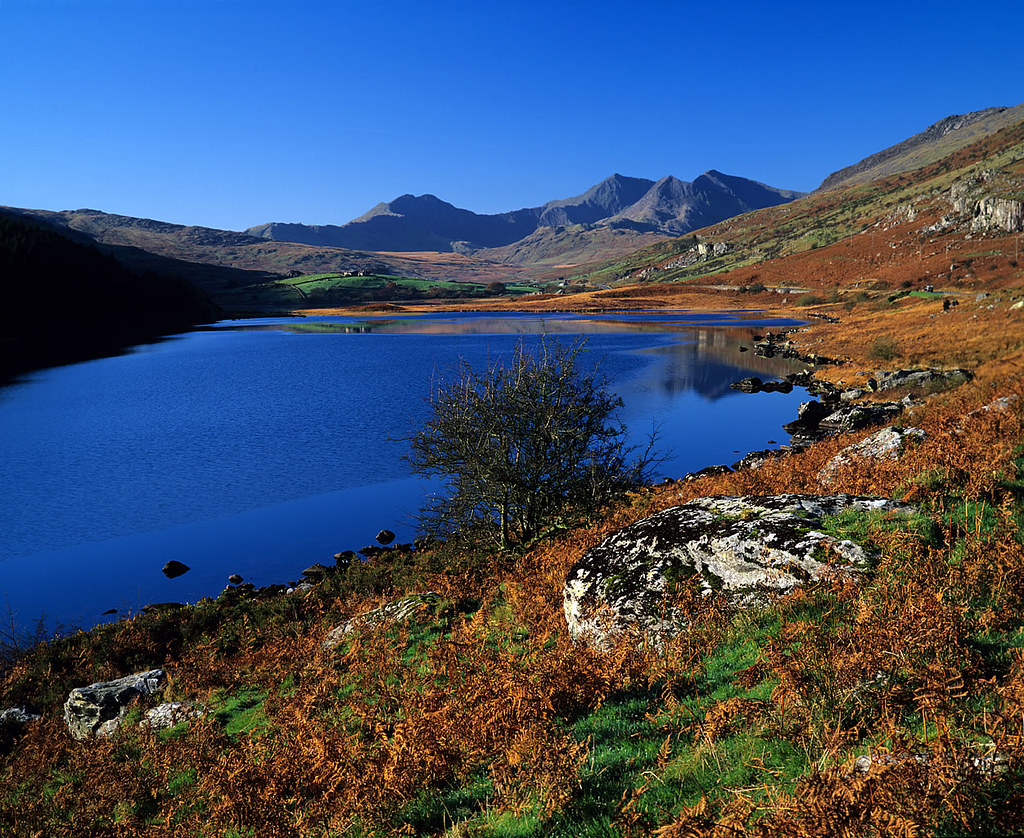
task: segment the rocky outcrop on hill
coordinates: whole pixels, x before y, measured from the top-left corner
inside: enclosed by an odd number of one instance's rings
[[[1011,233],[1024,231],[1024,184],[1002,172],[984,171],[952,184],[950,192],[950,201],[955,213],[970,220],[971,229],[981,232],[995,230]]]
[[[425,610],[435,608],[442,599],[439,594],[432,592],[421,594],[414,594],[395,600],[352,619],[330,630],[326,636],[322,645],[326,648],[333,648],[350,634],[361,627],[371,628],[388,626],[404,621]]]
[[[822,519],[849,509],[908,514],[913,508],[888,499],[835,495],[792,495],[701,498],[645,518],[609,537],[589,551],[569,570],[564,587],[564,612],[572,638],[606,650],[624,636],[658,644],[684,628],[677,613],[667,606],[665,597],[674,580],[695,579],[705,594],[719,594],[736,607],[752,607],[818,579],[856,580],[870,557],[863,547],[825,533]]]
[[[927,368],[878,371],[865,382],[866,389],[852,388],[841,390],[824,381],[811,381],[808,392],[816,394],[820,398],[800,404],[797,419],[782,426],[791,436],[791,445],[800,447],[831,435],[849,433],[875,425],[892,423],[915,400],[909,395],[900,401],[873,402],[861,400],[870,391],[883,391],[903,389],[919,393],[937,392],[959,386],[973,378],[972,371],[960,368],[950,369]],[[798,387],[806,385],[795,381]]]
[[[907,369],[891,371],[879,371],[868,383],[869,389],[880,391],[904,388],[923,388],[929,390],[942,390],[957,387],[973,379],[974,375],[970,370],[960,368],[948,369],[928,368],[930,369]]]
[[[803,445],[831,435],[851,432],[874,425],[891,422],[900,415],[904,407],[902,403],[894,402],[838,403],[832,399],[823,399],[822,403],[814,400],[800,404],[797,419],[782,426],[791,435],[793,445]]]

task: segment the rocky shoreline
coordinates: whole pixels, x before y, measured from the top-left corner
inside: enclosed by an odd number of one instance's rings
[[[571,637],[598,650],[611,648],[623,636],[634,635],[643,643],[661,644],[686,625],[680,615],[663,611],[662,602],[667,589],[681,578],[692,580],[703,596],[722,597],[731,607],[748,608],[765,604],[773,597],[820,579],[857,581],[871,558],[861,545],[826,533],[825,518],[850,510],[908,517],[917,513],[913,506],[885,499],[836,494],[723,497],[706,497],[657,513],[614,534],[582,556],[566,577],[563,608]],[[758,388],[748,378],[734,386],[746,392],[800,385],[819,398],[801,404],[797,419],[783,426],[793,434],[789,446],[749,453],[731,466],[717,465],[683,476],[682,481],[760,467],[769,459],[795,454],[819,439],[891,421],[919,402],[909,393],[899,402],[866,401],[868,395],[897,389],[932,392],[966,383],[973,375],[964,369],[906,369],[874,372],[863,388],[842,389],[814,378],[808,370]],[[136,700],[161,692],[168,680],[166,671],[157,669],[73,689],[64,706],[64,720],[72,739],[112,736]],[[299,581],[256,587],[234,573],[219,598],[226,602],[306,594],[331,573],[344,570],[354,562],[429,547],[426,543],[394,544],[395,534],[381,529],[376,544],[336,553],[333,568],[318,562],[305,569]],[[824,484],[844,465],[862,459],[894,458],[925,437],[921,429],[887,426],[838,452],[818,476]],[[441,596],[430,591],[396,599],[333,628],[322,641],[325,649],[333,648],[358,628],[398,623],[437,606]],[[139,723],[159,730],[204,715],[208,709],[196,703],[169,702],[152,707]],[[15,706],[0,712],[0,739],[42,718],[31,706]],[[183,603],[157,603],[144,607],[143,614],[185,607]],[[173,574],[188,572],[184,565],[164,569]],[[778,336],[769,336],[764,346],[778,346]]]

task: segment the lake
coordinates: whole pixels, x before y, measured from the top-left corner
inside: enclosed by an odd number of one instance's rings
[[[138,611],[145,603],[195,600],[220,593],[233,572],[258,585],[292,581],[312,562],[331,563],[335,552],[367,546],[382,527],[396,531],[399,541],[411,541],[425,484],[408,473],[405,441],[425,419],[431,382],[449,376],[461,358],[479,370],[508,355],[519,338],[534,346],[542,334],[587,337],[586,354],[625,402],[620,415],[638,444],[659,424],[659,447],[670,451],[659,476],[674,477],[788,441],[780,425],[793,419],[805,392],[742,394],[727,385],[750,374],[768,378],[798,369],[791,362],[757,357],[751,350],[751,333],[795,325],[797,321],[757,318],[755,313],[688,314],[659,312],[609,315],[444,314],[366,318],[314,317],[225,321],[112,357],[33,373],[0,389],[0,590],[17,626],[27,626],[44,614],[50,626],[84,626]],[[173,558],[192,570],[169,580],[160,569]]]

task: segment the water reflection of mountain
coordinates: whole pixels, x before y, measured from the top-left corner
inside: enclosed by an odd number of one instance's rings
[[[730,384],[744,377],[755,375],[766,380],[778,378],[803,368],[801,363],[779,358],[768,359],[755,355],[752,349],[752,335],[758,333],[752,329],[719,329],[709,328],[688,330],[691,341],[650,349],[664,362],[652,366],[652,374],[658,378],[650,384],[666,394],[676,394],[690,389],[711,401],[740,392],[730,388]],[[740,346],[744,346],[751,351],[741,352]]]
[[[540,334],[601,335],[645,333],[678,336],[678,342],[643,351],[658,354],[663,363],[652,365],[648,384],[653,389],[670,395],[692,390],[710,401],[737,393],[728,385],[752,374],[769,381],[803,368],[803,364],[779,358],[763,358],[753,353],[753,336],[798,322],[773,320],[750,326],[734,326],[741,312],[712,314],[684,313],[649,315],[635,314],[595,318],[561,314],[546,315],[517,313],[466,313],[431,316],[392,317],[358,320],[343,318],[298,320],[248,321],[231,325],[234,329],[281,330],[302,334],[395,334],[429,336],[490,336]],[[708,324],[697,324],[702,319],[710,320]]]

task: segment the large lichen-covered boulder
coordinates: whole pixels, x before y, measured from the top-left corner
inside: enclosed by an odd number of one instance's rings
[[[571,637],[600,649],[612,646],[618,639],[631,634],[657,644],[684,628],[676,614],[666,607],[665,596],[670,580],[694,579],[705,594],[720,593],[736,607],[753,607],[814,580],[829,578],[855,580],[870,558],[864,548],[850,541],[839,539],[822,530],[823,518],[851,509],[909,514],[914,508],[888,499],[844,495],[785,495],[769,496],[707,497],[665,510],[624,528],[585,553],[567,574],[564,590],[564,610]]]
[[[96,737],[110,736],[116,730],[125,714],[129,705],[142,696],[148,696],[162,689],[166,683],[166,672],[156,669],[131,675],[113,681],[95,683],[89,686],[72,689],[64,706],[64,716],[69,732],[73,738],[80,740]]]

